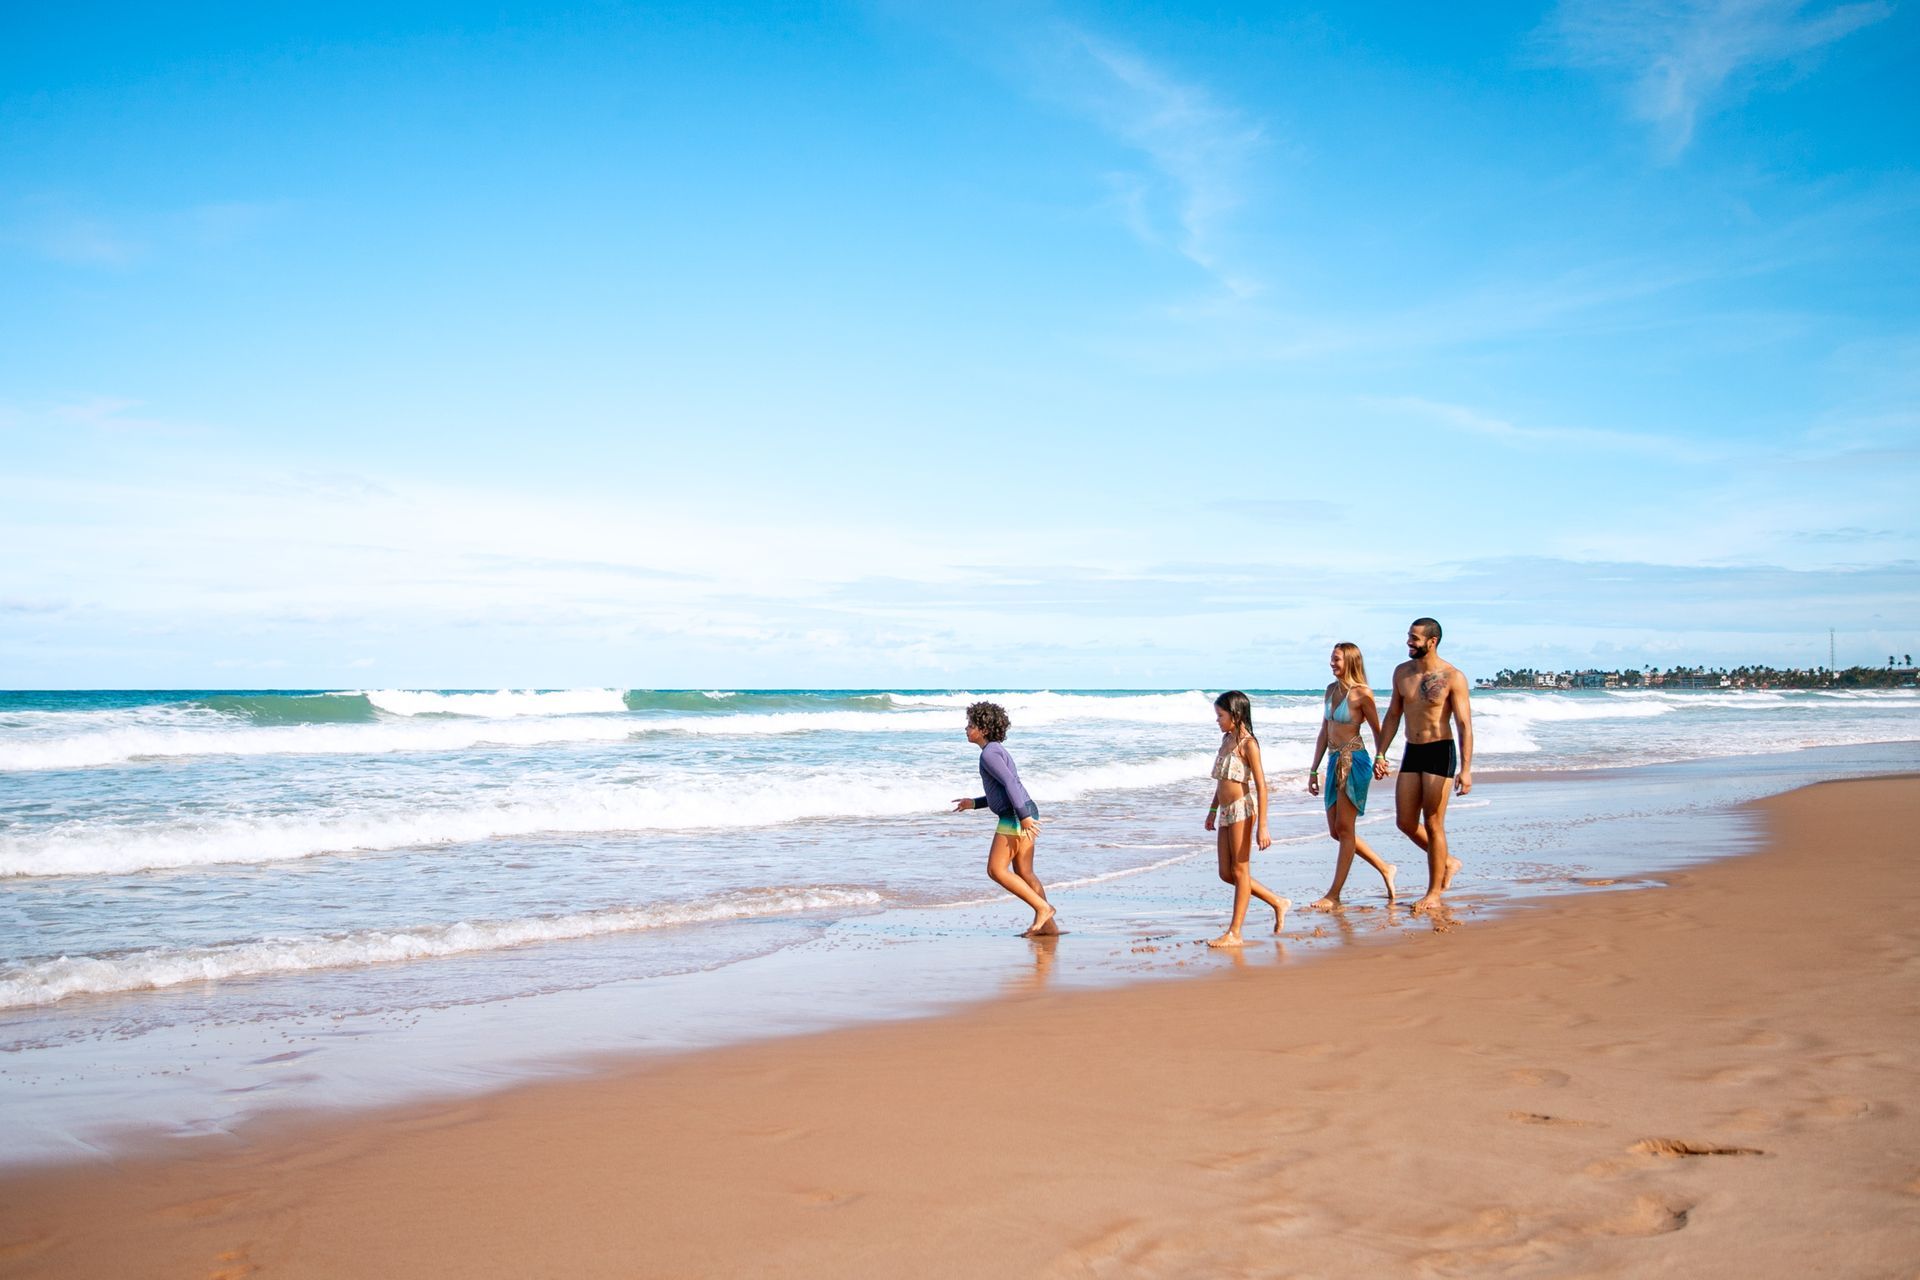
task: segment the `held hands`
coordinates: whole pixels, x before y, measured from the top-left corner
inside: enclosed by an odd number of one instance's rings
[[[1386,757],[1382,755],[1375,759],[1373,766],[1373,776],[1375,780],[1384,779],[1389,773],[1389,764]]]

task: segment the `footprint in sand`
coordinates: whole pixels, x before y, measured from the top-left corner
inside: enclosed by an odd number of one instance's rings
[[[1649,1195],[1638,1196],[1631,1208],[1616,1216],[1603,1220],[1584,1230],[1582,1234],[1622,1237],[1649,1237],[1676,1232],[1688,1225],[1692,1205],[1671,1203]]]
[[[796,1192],[796,1196],[804,1203],[818,1208],[836,1208],[843,1207],[864,1198],[865,1193],[857,1191],[836,1191],[825,1189],[813,1189]]]
[[[1512,1070],[1508,1074],[1509,1080],[1516,1084],[1551,1087],[1563,1087],[1569,1083],[1572,1078],[1566,1073],[1556,1069],[1541,1067],[1529,1067]]]

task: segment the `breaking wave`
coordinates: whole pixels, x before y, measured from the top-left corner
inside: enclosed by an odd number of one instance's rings
[[[539,943],[718,921],[882,905],[885,900],[877,891],[852,887],[822,886],[736,890],[698,900],[494,921],[481,921],[290,938],[274,938],[204,947],[148,949],[117,956],[61,957],[0,971],[0,1008],[41,1007],[75,995],[155,989],[195,982],[433,958]]]

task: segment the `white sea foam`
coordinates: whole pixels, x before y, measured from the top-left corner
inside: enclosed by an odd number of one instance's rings
[[[0,1008],[44,1006],[74,995],[157,989],[193,982],[440,957],[538,943],[701,923],[820,910],[876,907],[885,901],[879,892],[862,888],[823,886],[735,890],[701,900],[506,920],[418,926],[402,930],[366,930],[337,935],[269,939],[207,947],[150,949],[119,956],[64,956],[0,972]]]
[[[130,824],[110,818],[72,820],[33,834],[0,836],[0,876],[108,874],[230,863],[274,863],[328,853],[366,852],[556,833],[582,834],[629,831],[745,829],[811,819],[885,818],[946,811],[954,786],[903,777],[896,771],[866,773],[781,768],[743,775],[686,775],[662,781],[531,787],[490,803],[471,801],[452,808],[413,804],[381,810],[306,812],[299,816],[230,817]],[[1205,752],[1054,772],[1038,771],[1027,778],[1029,789],[1051,801],[1072,800],[1094,791],[1142,789],[1206,776],[1212,757]]]
[[[541,691],[502,690],[489,693],[451,693],[390,689],[355,691],[341,696],[363,696],[377,709],[397,716],[453,715],[495,718],[526,716],[544,716],[622,712],[627,710],[624,691],[616,689]]]
[[[1057,693],[1052,691],[931,694],[889,694],[892,705],[903,710],[930,708],[961,709],[976,701],[991,700],[1005,708],[1016,725],[1056,724],[1069,721],[1092,720],[1144,723],[1209,725],[1213,717],[1211,696],[1195,690],[1178,693],[1128,693],[1109,695]],[[943,721],[951,724],[954,718],[948,714]]]
[[[178,715],[163,723],[103,727],[76,734],[0,741],[0,771],[29,771],[109,766],[146,761],[207,756],[334,755],[357,756],[413,751],[451,751],[483,746],[511,746],[622,741],[643,727],[642,722],[624,718],[528,718],[488,721],[465,719],[424,719],[365,724],[346,723],[235,727],[233,717],[201,712],[196,720]]]

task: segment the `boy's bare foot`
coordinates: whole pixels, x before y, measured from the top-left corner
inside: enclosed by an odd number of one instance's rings
[[[1229,931],[1216,938],[1209,940],[1207,945],[1212,948],[1238,948],[1244,946],[1244,941],[1240,934],[1236,932]]]
[[[1274,933],[1278,934],[1283,931],[1286,913],[1293,904],[1290,899],[1281,897],[1276,908],[1276,916],[1274,928]]]
[[[1450,888],[1457,872],[1462,868],[1461,860],[1449,856],[1446,863],[1440,888],[1444,890]]]
[[[1387,901],[1391,906],[1397,899],[1395,883],[1397,874],[1397,865],[1389,864],[1383,874],[1386,891]]]
[[[1024,937],[1043,936],[1050,930],[1054,933],[1058,931],[1054,923],[1057,913],[1050,905],[1044,912],[1038,913],[1032,925],[1020,935]]]
[[[1330,911],[1342,905],[1340,898],[1336,895],[1329,894],[1318,899],[1309,905],[1309,910],[1320,911]]]
[[[1444,901],[1439,891],[1435,890],[1430,892],[1413,904],[1411,910],[1417,914],[1445,906]]]

